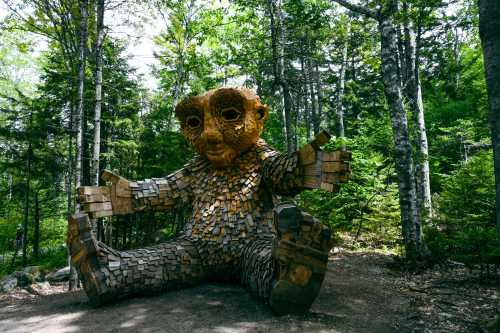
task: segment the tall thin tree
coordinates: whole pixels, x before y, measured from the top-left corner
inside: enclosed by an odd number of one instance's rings
[[[488,93],[490,113],[491,131],[494,159],[494,166],[496,189],[496,220],[498,240],[500,244],[500,2],[497,0],[479,0],[479,16],[480,22],[479,27],[483,50],[485,71]]]
[[[415,167],[416,187],[419,212],[423,221],[428,221],[432,216],[432,206],[430,186],[430,176],[429,161],[428,144],[424,113],[424,107],[422,97],[422,91],[419,72],[419,65],[420,43],[417,44],[417,39],[414,24],[410,17],[408,1],[403,2],[404,18],[404,33],[405,67],[406,73],[402,76],[406,79],[405,86],[405,92],[408,99],[408,103],[413,115],[415,134]]]
[[[96,3],[96,34],[97,36],[94,47],[96,68],[95,71],[95,95],[94,118],[94,133],[93,148],[92,179],[92,184],[98,186],[99,184],[99,172],[101,133],[101,115],[102,93],[102,76],[103,62],[102,51],[104,36],[104,22],[105,0],[98,0]]]
[[[75,176],[75,188],[81,187],[82,173],[83,139],[84,104],[84,87],[86,62],[87,40],[88,1],[89,0],[79,0],[80,10],[80,34],[79,57],[78,86],[78,104],[74,118],[74,123],[76,130],[76,153]],[[73,290],[76,286],[78,282],[76,275],[76,271],[70,261],[70,273],[69,290]],[[79,212],[79,206],[75,204],[75,212]]]
[[[418,209],[414,168],[412,147],[409,134],[407,117],[403,101],[401,81],[399,77],[398,67],[398,46],[397,29],[394,18],[398,2],[394,0],[382,1],[377,11],[345,0],[333,0],[351,10],[362,14],[377,21],[381,40],[381,67],[386,99],[390,109],[395,148],[395,166],[398,177],[398,187],[402,226],[406,257],[410,264],[414,264],[420,260],[425,259],[427,251],[423,238],[420,218]]]

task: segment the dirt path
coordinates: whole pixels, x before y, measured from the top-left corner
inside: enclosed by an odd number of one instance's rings
[[[327,276],[320,295],[307,316],[274,317],[268,307],[255,301],[241,287],[230,285],[204,285],[194,288],[167,293],[154,297],[132,298],[104,308],[95,309],[87,305],[85,295],[81,292],[52,294],[47,296],[32,298],[21,295],[0,295],[0,332],[41,332],[45,333],[60,332],[244,332],[382,332],[431,332],[422,326],[415,330],[424,313],[417,312],[415,298],[408,295],[413,292],[401,287],[406,280],[400,274],[389,269],[390,257],[375,253],[355,253],[343,251],[332,258]]]

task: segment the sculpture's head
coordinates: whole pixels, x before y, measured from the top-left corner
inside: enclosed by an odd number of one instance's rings
[[[181,125],[181,131],[188,141],[200,155],[206,156],[216,167],[221,168],[230,165],[234,158],[254,145],[261,135],[265,121],[268,115],[268,106],[262,104],[258,96],[251,90],[244,88],[221,88],[209,91],[203,95],[186,98],[177,105],[175,111]]]

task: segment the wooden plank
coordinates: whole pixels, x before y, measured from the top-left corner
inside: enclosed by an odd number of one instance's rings
[[[336,152],[323,152],[322,156],[322,160],[325,161],[340,161],[340,152],[338,151],[334,151]]]
[[[89,213],[90,217],[96,219],[94,218],[99,218],[104,217],[113,216],[113,211],[111,210],[105,210],[103,211],[98,211]]]
[[[321,177],[322,182],[331,183],[335,183],[339,182],[340,178],[340,175],[337,173],[323,173]]]
[[[77,189],[77,193],[80,195],[84,195],[101,194],[102,192],[102,188],[104,187],[88,186],[82,186]]]
[[[301,165],[307,165],[315,163],[316,159],[316,151],[312,146],[311,144],[306,145],[300,149],[299,154],[299,160]]]
[[[346,168],[342,162],[337,162],[323,162],[322,165],[322,171],[325,172],[340,172],[345,170]]]
[[[83,203],[102,202],[106,202],[110,201],[110,199],[109,195],[105,195],[101,193],[99,194],[93,194],[79,195],[79,202]]]
[[[84,210],[88,212],[92,212],[108,210],[112,210],[112,207],[111,202],[98,202],[94,203],[85,203],[83,204]]]
[[[129,182],[127,180],[121,179],[115,184],[112,185],[115,187],[115,192],[117,197],[132,197],[132,192],[129,186]]]
[[[334,184],[322,182],[320,188],[329,192],[336,192],[337,190],[336,186]]]

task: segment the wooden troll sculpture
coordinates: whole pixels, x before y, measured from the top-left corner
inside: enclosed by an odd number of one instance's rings
[[[175,112],[180,121],[182,133],[198,153],[197,157],[183,168],[164,178],[141,181],[129,181],[108,171],[103,171],[103,179],[112,182],[108,187],[79,187],[79,200],[84,212],[73,216],[69,222],[68,243],[72,259],[91,303],[97,305],[113,301],[124,296],[153,293],[195,285],[204,281],[238,281],[255,296],[268,302],[274,312],[280,314],[307,312],[319,292],[326,270],[329,252],[332,246],[331,233],[329,229],[291,204],[277,204],[277,195],[293,195],[305,189],[321,188],[331,192],[336,191],[339,183],[348,181],[350,153],[345,151],[323,152],[318,148],[329,141],[329,136],[324,132],[319,134],[314,141],[294,153],[284,154],[275,151],[260,138],[269,110],[254,92],[246,89],[220,88],[199,96],[187,98],[177,105]],[[96,240],[91,230],[90,218],[144,211],[159,211],[182,207],[192,205],[192,214],[180,237],[162,244],[129,251],[117,251]]]

